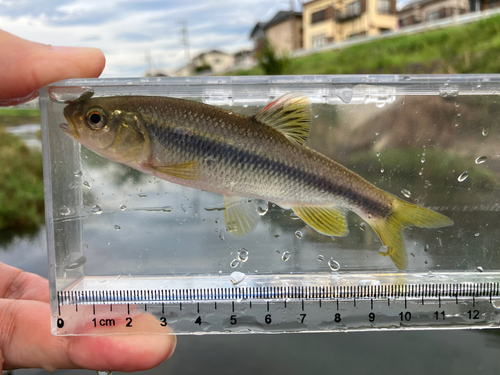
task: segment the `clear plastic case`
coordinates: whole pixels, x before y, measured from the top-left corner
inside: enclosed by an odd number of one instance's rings
[[[60,311],[59,291],[107,291],[173,288],[239,288],[257,285],[309,285],[311,280],[320,280],[315,285],[362,285],[367,282],[401,284],[401,280],[425,280],[433,276],[445,277],[448,282],[474,280],[496,281],[500,267],[498,226],[500,221],[500,129],[497,121],[500,116],[500,75],[402,76],[311,76],[163,78],[68,80],[46,87],[41,93],[42,125],[50,279],[54,334],[78,334],[57,329]],[[380,188],[410,202],[431,208],[453,219],[454,226],[436,229],[407,228],[403,233],[410,261],[406,270],[398,270],[389,258],[380,255],[381,241],[372,229],[353,213],[348,214],[349,236],[332,238],[317,232],[287,210],[270,202],[256,229],[247,235],[237,238],[225,229],[222,195],[176,185],[103,158],[66,136],[58,125],[64,122],[65,101],[74,99],[91,89],[96,97],[139,95],[184,98],[224,108],[245,115],[254,115],[273,100],[288,92],[298,92],[310,97],[313,115],[311,129],[306,145],[352,170]]]

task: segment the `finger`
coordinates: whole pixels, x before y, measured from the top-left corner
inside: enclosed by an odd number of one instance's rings
[[[94,370],[111,370],[128,372],[145,370],[155,367],[172,355],[176,345],[176,337],[172,335],[142,335],[138,334],[124,335],[94,336],[69,336],[63,337],[53,336],[50,331],[50,313],[48,304],[35,301],[0,300],[0,351],[4,358],[4,369],[27,368],[43,368],[49,371],[66,368],[82,368]],[[142,315],[134,319],[149,320],[151,327],[159,326],[158,321],[151,315]]]
[[[12,299],[31,300],[39,301],[49,303],[49,289],[48,280],[37,275],[23,271],[19,269],[0,262],[0,298]]]
[[[101,50],[90,48],[55,47],[25,40],[17,37],[4,31],[0,30],[0,51],[2,51],[2,59],[0,65],[0,105],[7,105],[30,98],[36,90],[51,83],[64,79],[72,78],[99,77],[105,65],[105,58]]]

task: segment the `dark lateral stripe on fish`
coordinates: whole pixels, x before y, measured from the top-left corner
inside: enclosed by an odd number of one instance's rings
[[[356,191],[344,185],[336,184],[330,179],[323,178],[314,174],[266,157],[248,151],[207,137],[191,134],[185,132],[177,133],[169,127],[148,126],[148,128],[157,139],[164,145],[168,147],[178,147],[181,145],[185,152],[194,154],[198,157],[206,157],[210,153],[214,154],[214,150],[219,150],[220,153],[226,156],[228,164],[236,164],[256,166],[259,165],[265,166],[268,171],[274,171],[279,175],[288,177],[295,182],[307,182],[316,189],[326,191],[334,195],[342,197],[346,199],[351,203],[364,208],[368,214],[371,214],[377,217],[387,217],[391,212],[391,208],[382,203],[360,194]],[[201,151],[204,150],[205,154]]]

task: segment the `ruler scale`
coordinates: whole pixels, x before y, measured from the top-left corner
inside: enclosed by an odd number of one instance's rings
[[[107,290],[69,290],[57,292],[57,315],[53,315],[55,333],[62,335],[107,333],[125,333],[131,328],[144,332],[158,333],[167,326],[177,333],[222,333],[226,332],[249,333],[313,332],[379,329],[472,328],[489,328],[498,326],[500,319],[500,282],[438,282],[426,284],[389,284],[367,285],[247,286],[192,288],[129,289]],[[148,317],[147,324],[138,320]]]

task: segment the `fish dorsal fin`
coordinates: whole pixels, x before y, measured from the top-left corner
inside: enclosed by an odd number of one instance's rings
[[[255,228],[260,220],[260,216],[258,212],[258,205],[253,201],[246,198],[230,196],[226,196],[224,200],[225,208],[225,222],[228,231],[236,236],[240,236],[252,232]]]
[[[149,168],[157,172],[179,178],[187,180],[199,180],[201,177],[201,169],[198,163],[194,161],[188,162],[158,166],[149,166]]]
[[[308,137],[311,121],[311,109],[310,102],[308,98],[298,93],[289,93],[282,96],[269,104],[259,113],[254,117],[259,121],[280,131],[289,139],[296,142],[301,145],[304,144]]]
[[[301,206],[297,207],[293,207],[294,212],[307,224],[319,232],[326,235],[339,237],[346,236],[349,234],[346,218],[347,211],[345,209],[336,207],[304,207]]]

